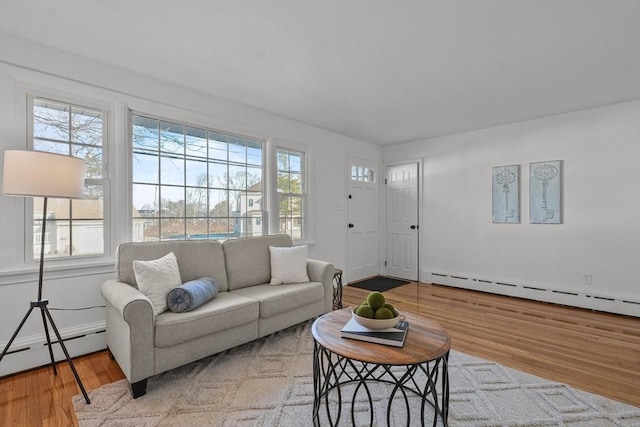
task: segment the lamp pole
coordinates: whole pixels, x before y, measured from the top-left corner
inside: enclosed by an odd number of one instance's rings
[[[42,295],[44,261],[45,239],[46,234],[47,208],[48,197],[44,197],[43,202],[42,227],[41,228],[41,244],[39,266],[38,295],[37,301],[31,301],[31,307],[41,307],[41,312],[42,320],[44,327],[51,364],[54,374],[57,375],[57,371],[52,348],[50,337],[45,315],[46,305],[48,304],[48,300],[43,300]],[[4,353],[8,350],[11,340],[10,340],[5,349],[0,360],[4,357]],[[18,331],[15,332],[14,336],[16,336]],[[75,368],[71,369],[75,372]]]

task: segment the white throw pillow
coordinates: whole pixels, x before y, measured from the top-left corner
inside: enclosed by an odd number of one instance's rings
[[[181,278],[176,258],[173,251],[159,259],[148,261],[133,260],[133,268],[139,290],[149,298],[152,304],[154,315],[157,315],[167,310],[167,296],[170,290],[182,285]]]
[[[271,261],[271,285],[277,285],[291,283],[301,283],[310,281],[307,272],[307,259],[308,245],[287,247],[279,247],[269,246]]]

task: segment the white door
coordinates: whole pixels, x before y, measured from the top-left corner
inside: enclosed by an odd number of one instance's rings
[[[389,166],[386,169],[386,274],[392,276],[409,280],[418,280],[418,179],[419,163],[409,163],[409,164]]]
[[[347,200],[347,222],[346,227],[348,234],[348,270],[347,280],[351,282],[378,275],[380,270],[379,237],[379,191],[378,162],[353,157],[349,157],[349,180]]]

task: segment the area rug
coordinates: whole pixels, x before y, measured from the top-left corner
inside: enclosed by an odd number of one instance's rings
[[[371,291],[376,291],[383,292],[412,282],[406,280],[391,278],[383,276],[377,276],[372,278],[367,279],[357,282],[349,283],[349,286],[351,286]]]
[[[311,322],[306,322],[269,336],[148,379],[147,395],[132,400],[125,380],[102,386],[88,392],[92,403],[88,406],[81,395],[74,396],[73,403],[80,426],[161,426],[306,427],[312,425],[313,389],[312,364],[313,343],[310,331]],[[450,391],[449,426],[567,426],[579,427],[640,426],[640,408],[624,404],[458,352],[452,351],[449,363]],[[374,402],[374,426],[386,425],[386,399],[390,390],[375,385],[370,388]],[[369,425],[369,411],[363,397],[355,396],[356,425]],[[391,426],[406,425],[405,406],[393,404]],[[343,392],[343,409],[350,411],[351,393]],[[344,413],[339,425],[352,426],[350,415]],[[411,408],[411,426],[415,425],[416,409]]]

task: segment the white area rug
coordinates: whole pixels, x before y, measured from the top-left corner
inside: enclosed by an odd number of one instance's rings
[[[309,322],[292,327],[267,337],[148,379],[147,395],[132,400],[125,380],[102,386],[89,392],[91,404],[87,405],[81,395],[75,396],[73,402],[80,426],[210,426],[257,427],[276,426],[291,427],[312,425],[313,390],[312,363],[313,345]],[[450,390],[449,426],[582,426],[597,427],[620,426],[640,426],[640,408],[624,404],[464,354],[452,351],[449,362]],[[375,385],[371,387],[374,403],[374,426],[387,425],[386,417],[387,387]],[[369,411],[363,397],[357,396],[355,405],[356,425],[369,425]],[[391,426],[402,426],[407,424],[405,404],[393,404],[391,412]],[[343,393],[344,411],[339,425],[350,426],[351,393]],[[410,407],[411,426],[416,425],[416,405]],[[427,417],[427,425],[431,425],[431,413]]]

